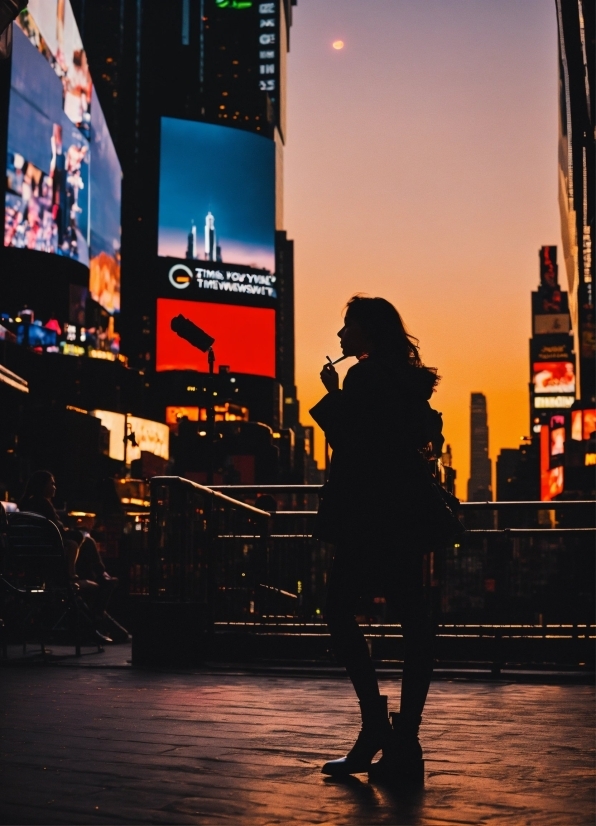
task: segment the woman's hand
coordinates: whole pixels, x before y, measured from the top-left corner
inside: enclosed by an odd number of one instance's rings
[[[339,389],[339,377],[335,367],[331,364],[327,362],[322,369],[320,375],[321,380],[325,388],[329,392],[331,392]]]

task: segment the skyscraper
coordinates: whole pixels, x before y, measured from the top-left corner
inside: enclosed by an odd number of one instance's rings
[[[204,231],[205,235],[205,260],[212,261],[216,261],[216,241],[215,220],[212,213],[208,211],[205,221],[205,227]]]
[[[489,447],[489,431],[487,417],[487,407],[486,398],[483,393],[471,393],[470,419],[471,451],[470,477],[468,483],[468,501],[487,501],[492,500],[491,461],[488,455]]]
[[[187,247],[186,258],[190,260],[195,260],[197,257],[197,243],[196,226],[193,220],[191,223],[191,229],[188,235],[188,243]]]
[[[595,157],[594,109],[595,105],[594,50],[595,8],[593,0],[556,0],[559,41],[559,201],[564,258],[568,281],[572,327],[575,344],[578,377],[576,398],[586,404],[593,404],[596,399],[595,352],[594,278],[595,211],[594,202],[596,187],[594,164]]]

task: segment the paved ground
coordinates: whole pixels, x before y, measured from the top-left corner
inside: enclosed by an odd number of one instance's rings
[[[426,754],[426,788],[416,795],[395,794],[368,783],[364,774],[346,785],[326,781],[319,772],[323,760],[343,754],[359,727],[349,684],[339,680],[210,674],[157,674],[125,669],[10,667],[0,671],[0,711],[2,718],[0,749],[1,783],[0,822],[4,824],[248,824],[383,824],[428,826],[442,824],[521,824],[562,826],[594,823],[594,690],[588,686],[549,686],[453,682],[432,684],[422,739]],[[386,682],[383,687],[395,697],[397,687]]]

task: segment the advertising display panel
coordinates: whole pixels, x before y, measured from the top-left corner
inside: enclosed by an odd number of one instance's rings
[[[126,461],[131,462],[141,458],[141,452],[149,452],[165,460],[169,460],[169,428],[166,424],[134,416],[127,417],[123,414],[111,411],[99,410],[91,410],[90,414],[100,419],[102,424],[109,432],[109,457],[121,461],[125,460],[124,437],[128,433],[127,424],[134,434],[136,445],[128,444],[126,452]]]
[[[566,435],[565,428],[565,417],[562,415],[555,415],[550,418],[550,469],[563,464],[565,449],[565,439]]]
[[[562,334],[569,333],[571,328],[570,315],[567,313],[546,313],[534,315],[533,321],[534,325],[534,335],[543,335]]]
[[[571,394],[575,393],[575,370],[574,363],[570,361],[558,361],[554,362],[538,362],[533,364],[533,382],[535,394]]]
[[[534,410],[568,409],[571,408],[575,401],[575,395],[558,395],[554,396],[548,395],[538,395],[533,398]]]
[[[550,501],[563,492],[564,488],[564,467],[561,465],[551,467],[551,438],[549,425],[542,425],[540,431],[540,497],[541,501]]]
[[[13,45],[7,139],[4,245],[65,256],[91,268],[91,296],[110,313],[119,311],[120,277],[120,227],[121,169],[92,83],[86,56],[69,0],[30,0],[28,7],[18,17],[13,26]]]
[[[181,313],[216,339],[213,348],[219,365],[228,365],[231,373],[243,373],[274,378],[276,365],[275,310],[271,308],[160,298],[157,302],[157,322],[156,371],[181,370],[208,371],[207,356],[176,335],[171,328],[171,320]]]
[[[199,422],[199,406],[184,406],[176,405],[174,406],[166,406],[166,412],[165,419],[166,423],[171,430],[176,430],[178,424],[181,419],[188,419],[188,421]]]
[[[539,249],[540,269],[540,280],[541,286],[550,287],[556,287],[558,284],[557,246],[544,246]]]
[[[587,441],[596,430],[596,409],[585,409],[581,410],[573,410],[571,413],[571,438],[576,441]]]
[[[158,256],[195,261],[214,262],[250,268],[271,274],[275,269],[275,146],[272,140],[256,134],[224,126],[172,118],[161,118],[161,135],[158,247]]]
[[[120,283],[121,279],[120,246],[121,231],[120,217],[121,184],[122,176],[121,169],[95,89],[92,92],[90,150],[90,258],[89,292],[93,300],[100,304],[109,314],[120,312]]]
[[[180,420],[187,419],[191,422],[208,422],[208,411],[206,407],[190,406],[170,405],[166,407],[165,419],[166,423],[170,429],[176,432]],[[214,421],[248,421],[248,408],[226,402],[225,403],[214,406]]]
[[[573,345],[573,339],[568,335],[541,335],[533,338],[531,342],[531,357],[533,362],[574,362]]]

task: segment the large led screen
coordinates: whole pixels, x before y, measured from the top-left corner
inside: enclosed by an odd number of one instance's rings
[[[120,310],[120,244],[121,230],[120,223],[121,169],[100,104],[93,88],[91,115],[90,210],[90,265],[89,290],[91,297],[112,314]]]
[[[534,391],[536,394],[557,393],[575,393],[575,375],[573,362],[563,361],[559,362],[544,362],[534,363],[533,368],[533,375]]]
[[[162,118],[161,131],[158,255],[180,259],[215,261],[258,268],[272,273],[275,269],[274,239],[275,227],[275,149],[273,140],[244,131],[223,126],[171,118]]]
[[[273,309],[171,299],[157,299],[157,338],[156,367],[157,371],[182,370],[208,371],[207,355],[176,335],[171,328],[171,320],[181,313],[216,339],[213,347],[216,357],[216,365],[228,365],[231,372],[275,377],[275,313]]]
[[[92,275],[91,294],[111,314],[119,309],[120,271],[120,214],[121,170],[91,80],[86,56],[69,0],[30,0],[28,8],[20,14],[13,28],[13,45],[7,143],[4,245],[62,255],[90,267]]]

